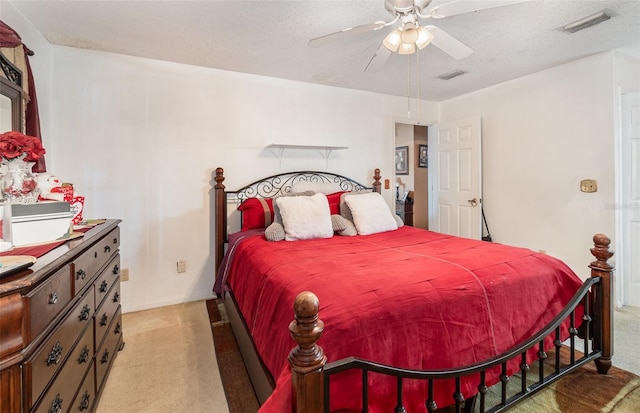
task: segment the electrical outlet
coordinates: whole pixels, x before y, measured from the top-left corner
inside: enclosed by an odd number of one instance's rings
[[[186,260],[181,260],[177,261],[177,273],[182,273],[186,272],[186,267],[187,263]]]
[[[120,270],[120,280],[124,282],[129,280],[129,270],[128,268],[124,268]]]

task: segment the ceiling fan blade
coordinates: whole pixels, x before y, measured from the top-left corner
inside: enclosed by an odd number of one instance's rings
[[[499,7],[511,5],[519,3],[531,1],[531,0],[457,0],[431,8],[425,17],[442,18],[462,14]]]
[[[344,29],[340,31],[332,33],[319,37],[310,40],[307,44],[311,47],[318,47],[323,46],[332,42],[343,35],[349,33],[361,33],[379,30],[384,27],[387,23],[380,21],[378,22],[356,26]]]
[[[379,69],[385,64],[392,52],[383,45],[385,44],[381,44],[375,54],[374,54],[365,68],[364,71],[374,71]]]
[[[469,47],[444,31],[434,26],[426,26],[430,31],[433,36],[432,44],[451,56],[452,57],[459,60],[467,57],[473,53],[473,50]]]

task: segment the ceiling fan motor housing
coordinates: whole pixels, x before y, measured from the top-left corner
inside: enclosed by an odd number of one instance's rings
[[[420,12],[431,3],[432,0],[385,0],[385,7],[392,15],[409,13],[415,10],[414,9]]]

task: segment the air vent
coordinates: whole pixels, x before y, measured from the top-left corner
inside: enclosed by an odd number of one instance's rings
[[[568,33],[574,33],[580,31],[598,24],[608,20],[616,14],[608,10],[604,10],[594,14],[583,18],[559,28],[559,30]]]
[[[455,70],[441,75],[436,77],[442,80],[450,80],[454,78],[462,75],[468,73],[462,70]]]

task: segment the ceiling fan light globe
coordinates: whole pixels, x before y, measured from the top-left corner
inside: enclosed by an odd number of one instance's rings
[[[398,53],[402,55],[406,55],[415,53],[416,51],[416,47],[414,43],[402,43],[399,48]]]
[[[416,43],[417,39],[419,38],[419,34],[418,30],[411,28],[409,29],[405,29],[405,30],[401,32],[401,40],[403,44],[412,44]]]
[[[398,49],[401,43],[401,39],[402,33],[399,29],[395,29],[387,35],[383,41],[384,46],[391,51],[394,52],[398,51]]]
[[[417,47],[421,50],[422,49],[432,42],[433,38],[433,34],[428,30],[422,27],[418,30],[418,37],[415,43]]]

